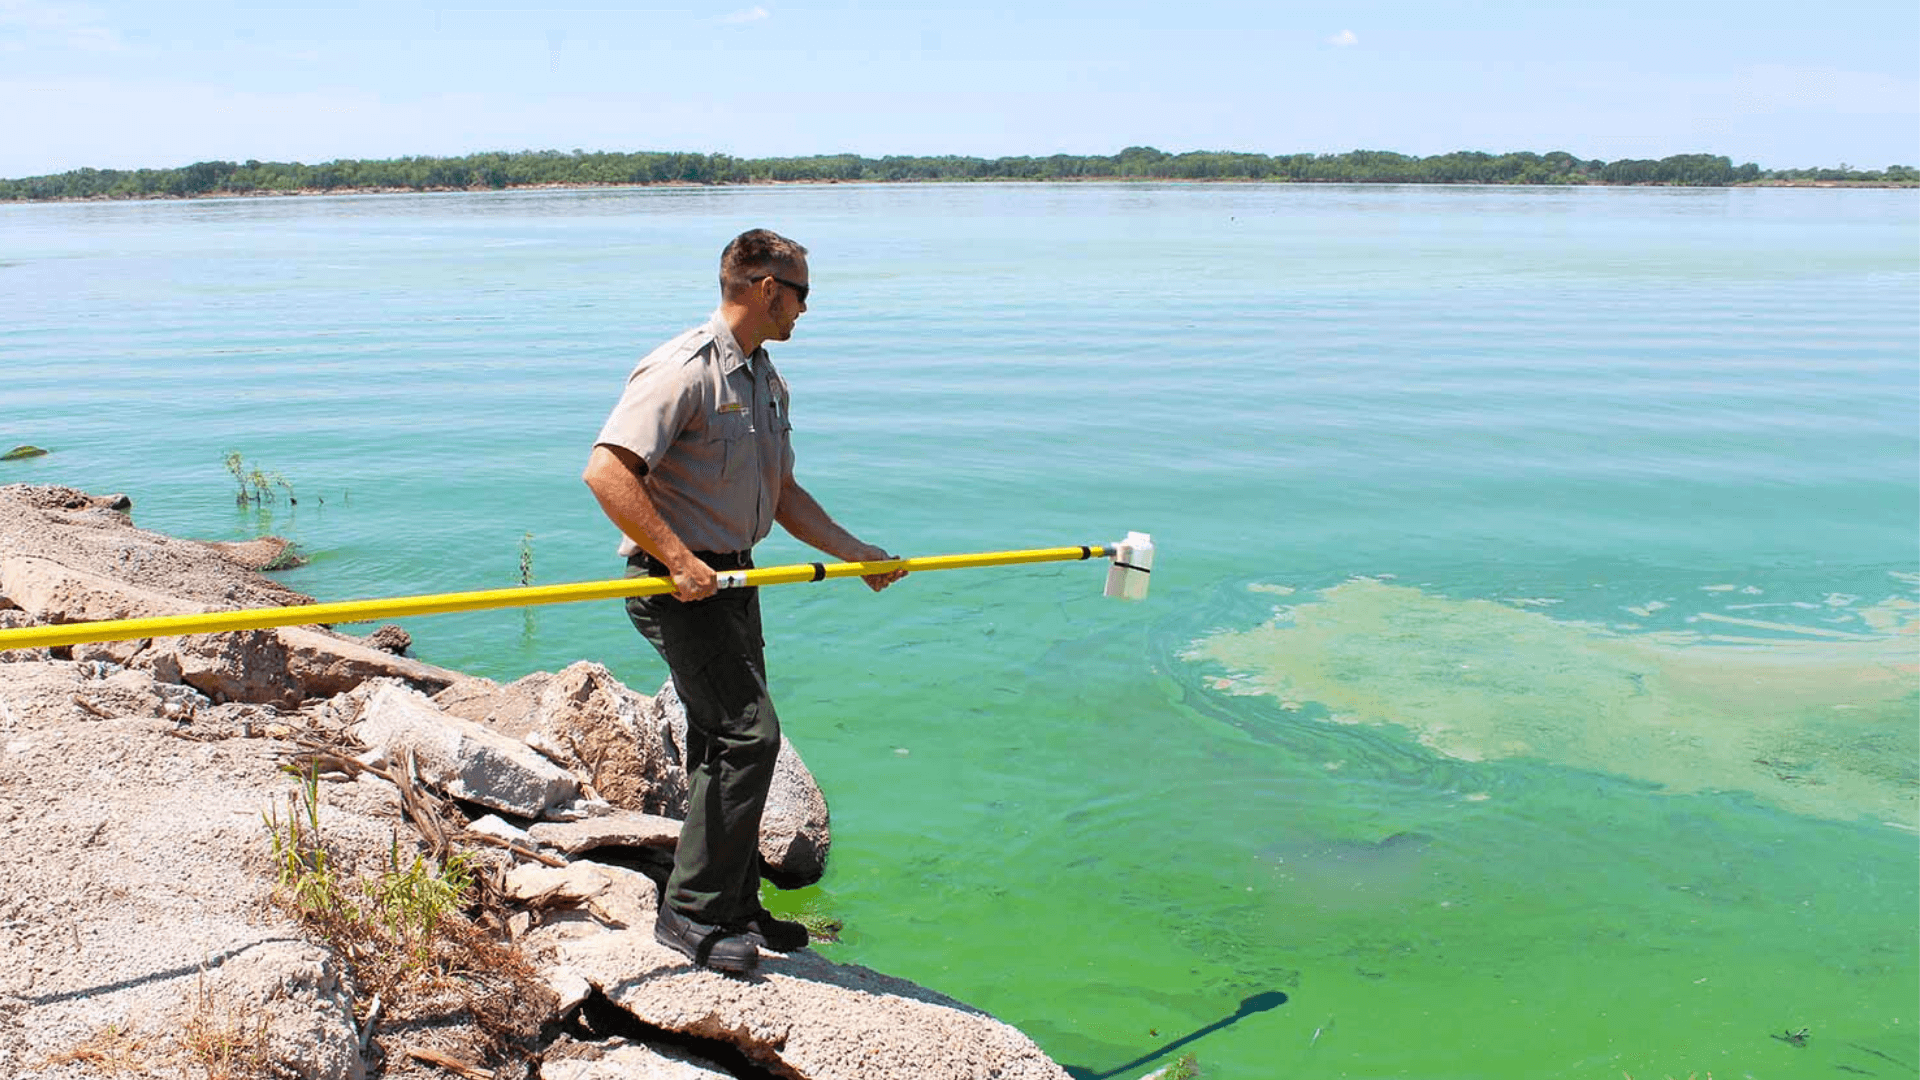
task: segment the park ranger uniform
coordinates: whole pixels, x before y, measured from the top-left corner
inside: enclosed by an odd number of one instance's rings
[[[595,443],[626,449],[644,463],[643,483],[665,523],[702,561],[719,570],[751,568],[751,547],[770,532],[780,496],[793,471],[787,388],[762,347],[745,356],[718,311],[710,320],[655,349],[636,366]],[[767,691],[758,589],[737,587],[688,604],[670,594],[629,598],[629,619],[666,661],[688,717],[686,757],[691,799],[663,903],[695,921],[721,926],[736,924],[759,912],[758,832],[780,745],[780,724]],[[628,559],[628,576],[666,576],[668,569],[625,536],[618,551]]]

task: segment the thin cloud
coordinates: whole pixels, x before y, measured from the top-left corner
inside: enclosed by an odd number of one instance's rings
[[[725,16],[724,21],[729,24],[739,25],[764,20],[770,17],[769,11],[760,5],[748,9],[736,12]]]
[[[1328,39],[1329,43],[1342,47],[1350,47],[1358,44],[1359,40],[1352,30],[1342,30],[1340,33]]]
[[[117,33],[103,22],[92,10],[83,6],[47,2],[43,0],[0,0],[0,34],[10,30],[60,42],[70,48],[93,52],[119,51],[124,47]],[[7,45],[23,44],[16,41],[7,41]]]

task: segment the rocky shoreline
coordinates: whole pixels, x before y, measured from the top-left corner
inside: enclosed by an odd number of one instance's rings
[[[0,652],[0,1075],[26,1080],[130,1076],[339,1080],[423,1076],[527,1080],[793,1078],[1066,1080],[1069,1074],[1012,1026],[921,986],[804,951],[766,955],[758,976],[740,980],[697,968],[652,940],[651,923],[687,794],[678,754],[686,722],[670,689],[641,695],[590,661],[501,685],[405,657],[406,638],[389,627],[369,639],[304,627]],[[279,549],[181,540],[133,527],[127,499],[49,486],[0,486],[0,628],[312,602],[251,569]],[[768,879],[789,887],[819,880],[831,842],[826,804],[796,751],[786,744],[761,844]],[[453,913],[425,929],[379,931],[365,899],[332,910],[309,894],[315,868],[389,905],[396,891],[466,877]],[[399,956],[378,956],[381,941],[408,943]]]

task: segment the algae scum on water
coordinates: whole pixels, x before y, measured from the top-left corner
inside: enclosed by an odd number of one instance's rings
[[[1895,574],[1892,595],[1874,603],[1831,593],[1821,602],[1731,604],[1685,617],[1678,631],[1558,620],[1538,609],[1553,601],[1458,599],[1376,578],[1356,578],[1278,608],[1270,622],[1252,629],[1223,631],[1194,643],[1187,658],[1218,663],[1234,674],[1215,683],[1221,691],[1274,696],[1289,710],[1315,702],[1341,723],[1399,726],[1437,753],[1468,761],[1527,758],[1642,780],[1671,793],[1744,792],[1791,812],[1838,820],[1871,819],[1912,831],[1920,814],[1920,606],[1913,598],[1915,575]],[[1765,606],[1794,608],[1800,624],[1726,613]],[[1759,592],[1750,588],[1711,583],[1697,587],[1706,598]],[[1644,618],[1670,606],[1652,602],[1625,611]],[[1285,587],[1255,585],[1259,591],[1291,596]]]

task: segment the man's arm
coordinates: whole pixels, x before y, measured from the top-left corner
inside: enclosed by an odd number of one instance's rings
[[[883,549],[860,541],[831,518],[815,499],[789,474],[784,481],[779,500],[776,521],[792,535],[803,542],[846,562],[881,561],[896,558]],[[877,592],[906,575],[906,571],[899,570],[888,573],[862,576],[870,588]]]
[[[640,459],[630,451],[604,443],[595,446],[582,476],[608,518],[625,534],[669,568],[678,598],[689,602],[713,595],[717,589],[714,571],[696,557],[660,515],[640,476]]]

